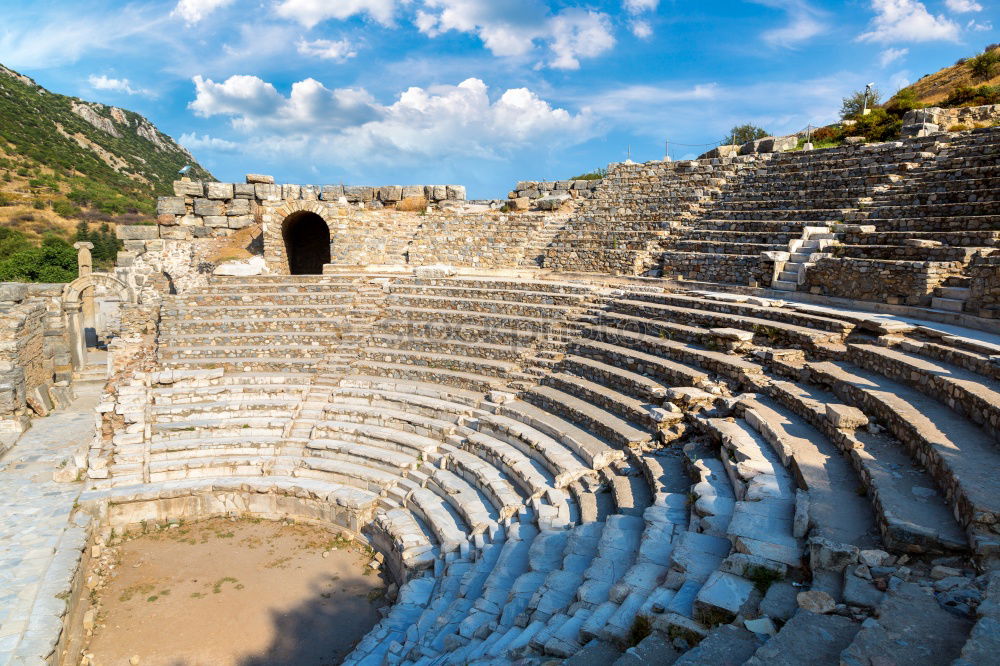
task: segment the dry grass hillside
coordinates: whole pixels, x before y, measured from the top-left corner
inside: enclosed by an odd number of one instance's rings
[[[903,90],[913,90],[917,101],[928,106],[942,106],[956,90],[963,87],[1000,86],[1000,64],[988,68],[989,74],[984,77],[975,75],[973,69],[975,58],[961,59],[955,64],[923,77]],[[988,59],[994,58],[1000,62],[1000,45],[992,45],[983,52]]]

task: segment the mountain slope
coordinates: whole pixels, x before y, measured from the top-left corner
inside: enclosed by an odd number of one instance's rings
[[[910,90],[916,101],[928,106],[942,106],[959,88],[987,86],[1000,86],[1000,64],[987,68],[986,76],[977,76],[974,71],[974,64],[977,58],[984,58],[981,53],[979,56],[960,60],[955,64],[923,77],[899,92],[896,97]],[[988,59],[1000,60],[1000,45],[993,45],[984,51]]]
[[[192,164],[191,177],[214,181],[212,176],[196,162],[190,153],[157,129],[144,117],[133,112],[50,92],[29,78],[0,65],[0,203],[30,205],[36,210],[52,209],[54,218],[76,219],[88,209],[110,215],[136,213],[150,215],[155,213],[155,196],[169,194],[178,170],[185,165]]]

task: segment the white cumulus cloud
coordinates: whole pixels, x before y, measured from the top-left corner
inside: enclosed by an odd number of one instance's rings
[[[375,21],[384,25],[392,25],[398,0],[280,0],[275,9],[276,13],[283,18],[297,21],[308,29],[325,20],[334,19],[343,20],[356,15],[366,14]],[[408,0],[400,0],[402,4]]]
[[[942,15],[932,15],[923,3],[916,0],[872,0],[872,7],[876,14],[871,23],[871,29],[857,37],[858,41],[880,43],[942,41],[958,41],[959,25],[955,22]]]
[[[982,11],[983,6],[974,0],[945,0],[945,4],[948,9],[954,12],[959,13],[977,12]]]
[[[127,78],[114,78],[103,75],[95,75],[91,74],[88,78],[88,82],[91,87],[97,90],[102,90],[125,93],[129,95],[141,95],[152,96],[151,91],[139,88],[133,88],[130,82]]]
[[[233,117],[233,126],[247,131],[264,128],[295,132],[312,132],[332,129],[365,122],[374,118],[378,112],[372,97],[365,90],[348,88],[331,90],[312,78],[293,83],[289,97],[285,97],[270,84],[255,76],[235,75],[220,83],[195,75],[196,98],[188,105],[196,114],[204,117],[227,115]]]
[[[238,151],[240,147],[239,143],[204,134],[200,136],[193,132],[182,134],[179,139],[179,144],[191,151],[206,150],[214,152],[233,153]]]
[[[194,24],[199,22],[217,9],[233,4],[234,0],[179,0],[171,14],[180,17],[189,25]]]
[[[909,49],[905,48],[887,48],[880,53],[879,60],[880,66],[884,68],[906,56],[909,52]]]
[[[294,84],[287,98],[268,83],[254,76],[235,76],[220,84],[195,76],[196,98],[189,107],[201,116],[229,115],[234,128],[249,135],[242,148],[254,154],[296,150],[321,162],[347,158],[373,163],[412,163],[441,158],[499,159],[529,145],[559,146],[582,142],[593,135],[589,115],[554,107],[527,88],[509,89],[492,96],[485,82],[471,77],[457,85],[408,88],[392,104],[380,105],[364,90],[330,90],[310,78]],[[186,134],[181,143],[191,148],[229,149],[234,142]]]
[[[435,37],[449,31],[475,34],[489,51],[498,56],[523,56],[533,51],[538,43],[546,44],[552,53],[546,64],[554,68],[573,69],[579,68],[579,59],[598,56],[612,48],[615,42],[609,17],[606,13],[576,8],[566,8],[555,14],[550,13],[547,5],[539,0],[424,0],[423,8],[416,12],[415,23],[419,30],[430,37]]]
[[[302,39],[297,43],[297,49],[300,54],[307,56],[333,60],[341,62],[354,57],[357,55],[356,51],[350,41],[345,39],[339,40],[332,40],[320,39],[309,41]]]
[[[651,23],[647,20],[639,16],[646,12],[652,12],[656,10],[660,0],[623,0],[622,5],[626,13],[630,16],[629,25],[630,29],[634,35],[642,39],[647,39],[653,35],[653,29]]]

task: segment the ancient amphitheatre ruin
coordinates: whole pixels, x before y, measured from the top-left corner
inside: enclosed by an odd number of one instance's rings
[[[282,185],[256,174],[239,183],[177,181],[174,196],[160,198],[158,225],[119,228],[125,246],[113,275],[83,277],[62,295],[3,286],[4,362],[25,372],[3,406],[7,432],[20,432],[29,410],[46,411],[89,372],[79,318],[90,292],[120,301],[91,439],[88,415],[64,426],[81,430],[74,455],[34,478],[44,510],[9,515],[3,530],[34,532],[49,550],[43,583],[0,599],[24,620],[0,647],[11,663],[81,663],[70,648],[82,630],[93,561],[123,531],[222,517],[250,517],[320,524],[369,545],[397,591],[380,619],[343,662],[349,664],[873,664],[988,664],[1000,648],[1000,480],[1000,212],[997,199],[1000,127],[949,133],[927,126],[900,141],[785,153],[774,139],[690,161],[612,164],[602,181],[523,182],[502,202],[467,201],[459,186],[355,187]],[[23,580],[14,559],[0,581]],[[220,263],[234,248],[253,257]]]

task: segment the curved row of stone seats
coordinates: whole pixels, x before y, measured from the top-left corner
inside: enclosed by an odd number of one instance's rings
[[[483,392],[498,388],[522,377],[522,369],[530,355],[573,330],[572,320],[580,316],[591,289],[586,286],[564,283],[533,281],[514,282],[509,280],[416,278],[392,281],[386,285],[387,293],[383,313],[354,367],[356,371],[368,374],[384,374],[401,379],[413,378],[454,385]]]

